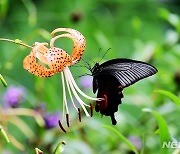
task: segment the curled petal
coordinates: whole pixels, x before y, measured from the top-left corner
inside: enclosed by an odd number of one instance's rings
[[[44,77],[49,77],[54,75],[54,70],[49,69],[41,65],[36,62],[36,57],[46,64],[48,64],[48,60],[41,53],[49,51],[47,50],[49,49],[44,46],[44,43],[37,43],[39,44],[35,44],[35,45],[30,54],[31,55],[26,56],[24,60],[23,61],[23,68],[27,70],[29,72],[37,76]],[[40,51],[38,54],[37,51]]]
[[[60,72],[65,69],[63,68],[71,65],[72,61],[70,56],[67,52],[62,49],[54,47],[49,49],[46,46],[45,48],[46,43],[35,43],[35,45],[30,54],[24,59],[23,64],[24,69],[37,76],[44,77],[49,77],[53,75],[56,73]],[[36,58],[39,59],[40,62],[46,65],[48,65],[49,68],[46,67],[40,64],[38,64]]]
[[[33,52],[38,59],[43,63],[49,65],[49,63],[47,59],[44,55],[44,54],[48,52],[49,49],[45,46],[49,46],[48,45],[47,43],[43,43],[35,42],[34,47],[31,52]]]
[[[67,37],[73,40],[74,44],[72,54],[72,61],[71,65],[72,65],[78,62],[81,58],[86,46],[86,41],[83,35],[79,32],[73,29],[69,28],[58,28],[53,31],[52,31],[51,35],[53,36],[56,34],[54,33],[61,32],[69,32],[66,34],[62,34],[55,37],[51,39],[50,46],[52,48],[54,47],[54,43],[56,40],[57,39],[63,37]]]
[[[63,71],[67,66],[71,66],[78,62],[81,58],[85,48],[86,42],[84,36],[79,32],[73,29],[67,28],[59,28],[54,30],[51,34],[52,35],[56,34],[55,33],[64,31],[69,33],[58,35],[51,39],[50,46],[52,48],[48,49],[46,46],[49,44],[45,43],[40,43],[36,42],[30,54],[24,59],[23,64],[24,69],[37,76],[44,77],[48,77],[52,76],[56,73]],[[74,41],[74,45],[72,53],[72,58],[67,52],[60,48],[54,47],[54,43],[56,39],[60,38],[62,37],[67,37],[73,40]],[[38,64],[36,58],[40,61],[40,62],[45,65]]]

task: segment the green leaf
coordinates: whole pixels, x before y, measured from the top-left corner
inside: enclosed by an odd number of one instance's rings
[[[157,129],[155,132],[155,134],[158,134],[156,135],[160,134],[160,129]]]
[[[7,87],[7,84],[5,80],[1,74],[0,75],[0,79],[4,86]]]
[[[155,92],[162,94],[169,97],[171,100],[179,106],[180,106],[180,98],[177,97],[177,96],[170,92],[165,90],[155,90]]]
[[[161,18],[168,20],[168,18],[170,14],[170,13],[167,9],[163,8],[159,8],[158,13]]]
[[[167,124],[163,117],[157,112],[153,110],[146,108],[144,108],[143,111],[145,112],[149,112],[153,114],[157,122],[159,128],[158,132],[160,137],[161,147],[162,147],[163,143],[165,142],[169,142],[171,140]],[[168,150],[167,148],[161,148],[161,152],[163,154],[168,154]]]
[[[137,149],[129,140],[125,138],[122,134],[112,127],[107,125],[103,125],[103,127],[108,129],[118,135],[119,139],[121,139],[134,153],[137,154],[139,153]]]
[[[10,143],[10,141],[6,133],[0,124],[0,135],[1,133],[7,143]]]

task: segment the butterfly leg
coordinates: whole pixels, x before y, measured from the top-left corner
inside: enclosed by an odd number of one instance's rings
[[[117,122],[115,118],[114,114],[112,114],[110,115],[113,126],[114,125],[118,124],[117,123]]]

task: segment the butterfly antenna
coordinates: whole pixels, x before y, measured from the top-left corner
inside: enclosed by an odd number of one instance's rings
[[[89,70],[91,70],[91,67],[89,63],[82,58],[82,61],[86,63],[87,64],[86,68]]]
[[[109,48],[104,54],[98,63],[100,63],[105,56],[111,48]]]
[[[102,48],[99,48],[98,54],[98,58],[100,55],[100,51],[101,53]]]
[[[87,58],[95,64],[96,62],[90,58],[89,57]]]

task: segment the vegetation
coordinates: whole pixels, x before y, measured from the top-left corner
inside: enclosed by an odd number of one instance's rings
[[[0,41],[1,52],[0,59],[0,78],[2,82],[0,85],[0,153],[4,154],[9,153],[43,153],[86,154],[120,154],[139,153],[143,154],[176,153],[180,152],[175,148],[162,148],[163,141],[173,141],[180,142],[180,125],[179,121],[180,107],[180,28],[180,4],[178,0],[100,0],[56,0],[52,1],[44,0],[0,0],[0,38],[6,38],[18,41],[17,44],[4,41]],[[96,61],[102,62],[111,59],[121,57],[139,60],[147,62],[155,66],[158,70],[157,74],[147,79],[141,81],[130,87],[123,89],[124,97],[118,111],[115,115],[118,122],[116,126],[112,126],[109,117],[102,116],[97,112],[92,118],[88,118],[82,113],[82,122],[78,122],[78,115],[70,102],[70,98],[67,97],[71,115],[70,116],[71,127],[67,129],[67,133],[64,133],[58,126],[58,117],[62,117],[62,85],[60,73],[48,78],[40,78],[33,75],[23,69],[22,64],[24,58],[30,53],[31,49],[18,45],[20,40],[25,43],[31,46],[36,42],[49,42],[51,38],[50,31],[60,27],[72,28],[79,31],[85,36],[87,45],[86,49],[83,55],[83,60],[70,68],[81,90],[92,97],[97,97],[92,93],[91,77],[80,77],[80,76],[91,72],[85,68],[86,62],[93,66]],[[62,38],[55,42],[56,46],[63,48],[71,54],[73,44],[71,40]],[[109,48],[111,48],[101,61],[100,60]],[[84,99],[85,103],[89,104],[88,100]]]

